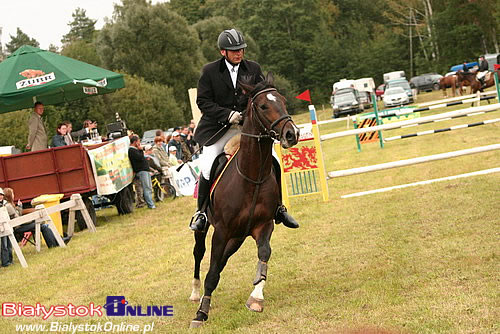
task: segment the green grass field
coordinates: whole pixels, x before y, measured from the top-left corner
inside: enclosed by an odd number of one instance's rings
[[[131,305],[173,305],[174,317],[80,318],[52,318],[46,321],[36,318],[0,318],[0,333],[16,333],[16,324],[48,324],[52,321],[68,324],[95,324],[109,321],[140,325],[154,323],[154,333],[427,333],[500,333],[499,247],[500,173],[436,183],[343,200],[340,195],[367,190],[465,173],[500,166],[500,152],[493,151],[479,154],[335,179],[328,181],[330,200],[324,203],[318,195],[292,199],[290,210],[301,224],[300,229],[294,231],[277,224],[271,242],[273,252],[269,265],[268,280],[264,292],[266,299],[264,312],[259,314],[247,311],[244,304],[253,287],[257,259],[255,243],[250,238],[231,259],[222,274],[220,283],[214,294],[209,320],[200,330],[189,330],[188,326],[198,306],[188,301],[193,271],[193,237],[187,226],[195,207],[195,199],[181,198],[159,204],[157,210],[140,209],[130,215],[118,216],[114,208],[98,211],[98,233],[83,231],[76,234],[66,249],[45,249],[38,254],[30,244],[22,249],[30,267],[23,269],[16,260],[13,266],[0,269],[1,292],[0,301],[49,306],[71,303],[75,305],[104,304],[107,295],[124,295]],[[364,145],[361,154],[357,152],[354,137],[348,137],[322,142],[327,171],[351,168],[498,143],[500,138],[500,123],[390,142],[382,149],[375,143]],[[491,113],[414,127],[383,132],[385,137],[500,117],[500,110]],[[346,123],[338,122],[320,127],[322,133],[346,130]],[[419,102],[441,98],[440,91],[419,95]],[[319,120],[331,118],[331,109],[319,110]],[[294,116],[296,123],[308,122],[308,114]],[[209,266],[208,251],[202,266],[203,278]],[[457,106],[422,114],[426,115],[461,108]]]

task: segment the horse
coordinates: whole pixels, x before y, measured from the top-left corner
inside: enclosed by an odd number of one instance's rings
[[[455,75],[450,75],[440,78],[439,81],[440,89],[442,89],[444,98],[445,97],[447,97],[446,90],[447,88],[451,88],[453,97],[455,97],[456,93],[457,85],[457,76]]]
[[[457,78],[457,84],[459,88],[460,94],[463,95],[463,86],[469,86],[471,87],[470,91],[470,95],[476,93],[479,89],[482,93],[481,84],[477,79],[476,76],[477,72],[468,72],[458,71],[456,72]]]
[[[273,166],[272,148],[274,140],[278,140],[283,148],[289,148],[297,144],[300,132],[286,110],[285,99],[274,87],[272,73],[268,73],[264,81],[254,85],[239,81],[248,102],[244,115],[239,151],[228,163],[212,194],[212,200],[207,209],[208,221],[214,228],[209,270],[204,282],[204,293],[200,301],[200,265],[205,252],[205,241],[208,228],[203,232],[194,232],[195,242],[193,253],[195,261],[190,301],[200,302],[195,318],[191,321],[190,328],[201,327],[208,318],[212,294],[216,288],[222,271],[230,257],[240,248],[247,236],[251,236],[256,241],[258,258],[256,276],[253,282],[254,288],[245,305],[251,311],[262,312],[264,305],[263,289],[267,278],[267,264],[271,254],[270,240],[274,227],[273,219],[279,203],[280,189]]]

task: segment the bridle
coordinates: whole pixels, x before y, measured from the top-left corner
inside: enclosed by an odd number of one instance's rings
[[[250,102],[252,111],[252,119],[256,119],[262,131],[258,135],[242,132],[241,134],[249,137],[256,138],[259,140],[265,138],[269,138],[280,141],[286,124],[292,121],[291,115],[283,115],[271,123],[271,122],[266,119],[266,123],[270,123],[269,127],[266,127],[263,122],[254,101],[256,97],[264,93],[269,92],[277,91],[277,88],[267,88],[257,92],[250,98]],[[281,128],[279,134],[273,129],[284,120],[286,121]],[[246,113],[246,109],[243,113],[244,117]]]

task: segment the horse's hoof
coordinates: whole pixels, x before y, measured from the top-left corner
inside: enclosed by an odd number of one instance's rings
[[[205,321],[196,320],[192,320],[190,324],[190,328],[198,328],[203,326],[204,322]]]
[[[192,293],[190,297],[189,298],[190,301],[194,303],[199,303],[200,299],[200,295],[198,294]]]
[[[260,299],[252,298],[254,297],[250,296],[245,304],[247,308],[251,311],[258,312],[262,312],[264,308],[264,300]]]

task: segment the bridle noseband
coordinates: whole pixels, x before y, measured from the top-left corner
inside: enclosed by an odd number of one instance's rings
[[[261,119],[260,115],[254,102],[255,98],[259,95],[268,92],[277,91],[276,88],[267,88],[257,92],[250,98],[250,102],[253,113],[252,114],[252,119],[255,117],[264,133],[264,135],[261,131],[258,135],[247,133],[241,132],[241,134],[247,136],[255,138],[259,140],[263,138],[269,138],[274,139],[279,141],[281,138],[286,124],[292,121],[291,115],[283,115],[271,123],[269,120],[265,120],[270,123],[270,127],[266,127]],[[283,119],[285,122],[281,128],[279,135],[274,129]],[[242,114],[245,116],[247,110]],[[253,116],[255,113],[256,117]]]

